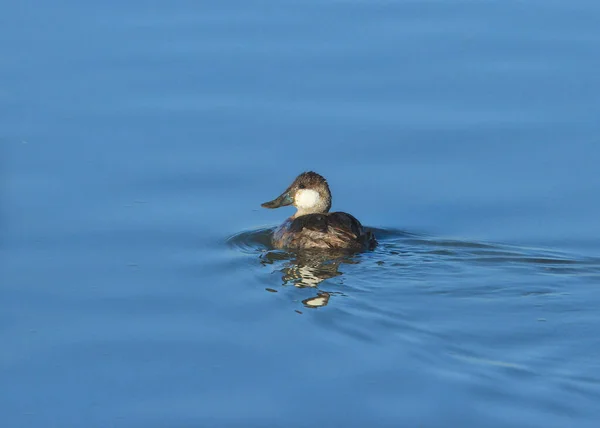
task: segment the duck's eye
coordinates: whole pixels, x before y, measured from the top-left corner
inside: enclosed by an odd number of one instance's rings
[[[305,189],[306,186],[303,184],[301,184],[297,187],[299,187],[299,189]]]

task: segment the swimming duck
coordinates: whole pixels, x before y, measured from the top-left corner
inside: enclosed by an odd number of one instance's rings
[[[262,207],[273,209],[283,206],[293,205],[297,208],[297,212],[276,229],[273,235],[273,244],[275,248],[300,249],[336,249],[355,250],[372,249],[378,244],[371,231],[366,231],[358,220],[351,215],[343,212],[328,213],[331,207],[331,193],[327,182],[323,176],[311,171],[300,174],[288,188],[278,197],[271,201],[263,203]]]

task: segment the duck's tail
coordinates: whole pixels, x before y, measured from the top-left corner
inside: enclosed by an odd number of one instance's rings
[[[374,250],[378,244],[377,240],[376,240],[375,236],[371,230],[366,230],[363,241],[366,249],[369,250]]]

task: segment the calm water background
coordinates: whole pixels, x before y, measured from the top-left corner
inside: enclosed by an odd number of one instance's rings
[[[4,4],[1,20],[0,149],[1,162],[0,409],[3,427],[252,427],[257,426],[596,427],[600,422],[600,199],[600,4],[597,0],[463,1],[173,1],[35,2],[26,0]],[[334,193],[334,209],[348,211],[379,232],[379,249],[339,263],[303,266],[295,257],[269,251],[264,228],[278,224],[291,210],[260,210],[259,204],[278,195],[300,171],[314,169],[327,177]]]

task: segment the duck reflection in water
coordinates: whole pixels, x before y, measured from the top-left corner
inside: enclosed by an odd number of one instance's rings
[[[271,265],[283,262],[283,267],[279,269],[283,274],[282,279],[284,286],[289,285],[293,285],[299,288],[312,288],[316,289],[316,295],[312,297],[302,300],[303,305],[308,308],[316,308],[326,306],[329,302],[331,296],[337,294],[343,294],[340,292],[332,292],[319,289],[319,285],[325,280],[344,275],[339,270],[340,264],[355,264],[359,261],[351,259],[351,254],[338,252],[336,253],[320,251],[304,251],[293,253],[289,253],[281,251],[271,251],[264,253],[261,257],[261,263],[264,265]]]

